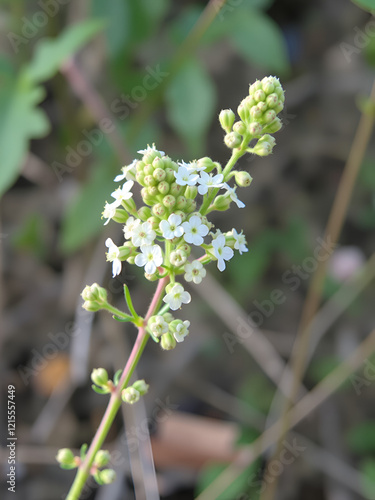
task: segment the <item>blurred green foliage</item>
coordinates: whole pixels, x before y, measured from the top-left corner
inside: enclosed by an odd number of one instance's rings
[[[157,110],[162,106],[167,121],[181,141],[177,149],[185,149],[189,159],[203,155],[208,130],[218,109],[215,84],[199,56],[201,49],[227,39],[246,63],[280,74],[287,74],[289,67],[286,45],[280,29],[264,12],[272,4],[272,0],[245,0],[235,7],[228,2],[220,12],[216,6],[216,18],[201,37],[194,38],[194,26],[200,19],[205,6],[201,4],[176,5],[168,0],[145,1],[115,0],[108,2],[91,0],[88,20],[62,29],[68,7],[58,5],[57,11],[43,11],[37,3],[33,5],[19,0],[13,3],[3,2],[8,8],[8,53],[0,56],[0,159],[2,166],[0,173],[0,194],[4,193],[15,181],[19,175],[32,139],[44,137],[50,132],[51,126],[40,106],[46,95],[44,83],[54,77],[64,62],[102,31],[98,44],[106,49],[101,86],[106,89],[103,98],[114,115],[116,127],[131,155],[135,153],[141,135],[144,146],[160,138]],[[94,147],[89,174],[83,177],[82,189],[68,209],[64,217],[61,247],[64,252],[74,251],[94,237],[101,228],[101,222],[91,220],[99,213],[99,205],[111,193],[110,181],[116,161],[98,162],[98,151]],[[56,147],[55,158],[62,158],[61,150],[69,146],[73,150],[82,138],[80,116],[73,124],[62,122],[58,131],[61,141]],[[143,87],[147,72],[159,70],[169,75],[143,98],[138,100],[136,90]],[[128,108],[118,97],[128,93],[133,102]],[[82,231],[77,229],[75,219],[79,212]],[[92,45],[91,54],[96,51],[99,45]],[[71,173],[75,170],[68,165],[65,171]],[[45,18],[49,21],[42,25],[38,20]],[[55,38],[46,38],[46,34],[54,34]],[[117,167],[121,166],[117,157]]]

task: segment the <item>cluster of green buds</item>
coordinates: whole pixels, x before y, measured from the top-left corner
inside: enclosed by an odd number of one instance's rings
[[[174,318],[171,313],[192,300],[179,278],[190,283],[199,284],[206,275],[206,265],[214,261],[222,272],[237,250],[240,254],[248,251],[245,236],[234,228],[229,231],[220,231],[209,219],[210,212],[227,210],[233,202],[240,209],[246,205],[238,199],[236,189],[250,186],[252,178],[248,172],[233,169],[238,160],[247,153],[265,156],[271,153],[275,143],[272,134],[281,129],[281,122],[277,115],[283,109],[284,92],[278,79],[274,77],[267,77],[250,85],[249,94],[238,107],[239,120],[235,122],[235,113],[231,110],[222,110],[219,116],[220,123],[225,132],[224,142],[233,152],[225,168],[210,158],[205,157],[189,162],[173,160],[153,145],[137,152],[142,156],[122,168],[122,172],[114,180],[124,184],[111,193],[113,201],[105,205],[103,215],[106,225],[112,220],[123,225],[124,242],[118,246],[109,238],[105,241],[107,260],[112,263],[113,278],[121,273],[123,261],[144,268],[145,277],[151,281],[167,278],[169,282],[162,298],[164,304],[145,325],[132,306],[128,290],[126,300],[132,316],[115,312],[116,319],[132,322],[138,326],[145,326],[150,336],[166,350],[172,349],[185,338],[188,332],[189,322]],[[103,304],[107,297],[96,287],[86,287],[82,295],[85,301],[84,308],[94,311],[103,308],[114,312],[114,308]],[[138,207],[133,198],[133,190],[138,184],[143,204]],[[255,139],[255,145],[250,147]]]
[[[96,454],[90,470],[90,473],[99,485],[108,484],[114,482],[116,478],[116,474],[113,469],[105,468],[109,463],[110,459],[110,453],[106,450],[99,450]],[[60,449],[57,454],[56,459],[62,469],[73,469],[79,467],[85,459],[87,450],[87,445],[85,444],[81,447],[80,456],[74,456],[73,452],[68,448]]]
[[[261,156],[266,156],[272,153],[275,141],[271,134],[280,130],[282,126],[281,120],[277,115],[283,110],[285,98],[283,89],[279,81],[276,77],[265,77],[260,81],[258,80],[249,87],[249,96],[242,100],[237,110],[241,120],[235,122],[235,116],[232,110],[223,110],[220,114],[219,119],[222,127],[226,133],[224,141],[227,146],[232,149],[246,147],[253,139],[257,139],[257,142],[253,148],[247,147],[245,151]]]
[[[144,395],[148,392],[149,385],[143,380],[138,380],[131,385],[122,390],[121,396],[123,401],[129,404],[133,404],[139,401],[140,397]]]

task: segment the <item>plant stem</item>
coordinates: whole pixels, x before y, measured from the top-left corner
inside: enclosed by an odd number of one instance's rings
[[[149,336],[145,328],[148,319],[152,316],[159,306],[164,289],[168,281],[168,277],[160,280],[146,315],[144,323],[144,326],[138,328],[138,334],[130,355],[128,360],[125,366],[118,384],[115,390],[112,394],[108,405],[88,451],[85,459],[77,471],[76,477],[65,500],[78,500],[84,486],[90,474],[90,470],[92,466],[96,454],[100,449],[107,435],[117,413],[121,406],[121,392],[127,385],[137,365],[143,351],[147,343]]]

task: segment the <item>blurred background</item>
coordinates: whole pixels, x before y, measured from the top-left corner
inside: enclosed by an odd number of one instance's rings
[[[283,365],[289,360],[307,290],[317,266],[317,255],[329,257],[324,232],[362,112],[371,120],[375,106],[368,101],[374,78],[375,48],[375,22],[372,16],[351,1],[241,0],[216,1],[46,0],[1,0],[0,5],[1,44],[0,71],[0,152],[1,352],[2,418],[1,485],[3,499],[54,500],[65,498],[75,472],[60,470],[54,458],[59,447],[77,448],[92,439],[108,400],[91,391],[90,372],[101,365],[112,374],[124,365],[137,332],[114,321],[104,312],[93,315],[82,310],[81,290],[96,281],[107,288],[113,305],[123,308],[123,283],[129,286],[137,312],[145,312],[154,287],[136,266],[124,265],[121,275],[112,280],[111,265],[105,262],[105,238],[121,241],[121,226],[113,223],[103,226],[101,212],[115,185],[112,179],[137,156],[137,151],[153,143],[174,159],[189,161],[207,155],[224,165],[230,156],[217,117],[222,108],[236,109],[252,82],[270,74],[281,78],[287,101],[273,156],[264,158],[245,156],[239,164],[255,178],[250,188],[236,191],[247,208],[212,214],[223,230],[244,228],[250,252],[235,256],[222,274],[212,265],[202,285],[189,287],[193,303],[183,311],[192,324],[189,338],[175,350],[165,353],[150,341],[136,374],[150,383],[149,395],[117,417],[106,442],[119,480],[98,490],[91,482],[82,499],[191,499],[204,490],[235,457],[238,450],[252,442],[280,413],[282,406],[275,396]],[[277,499],[351,500],[375,498],[375,361],[369,348],[362,361],[333,395],[317,407],[287,436],[288,464],[266,452],[245,468],[226,491],[213,490],[207,498],[226,500],[256,500],[277,479]],[[303,381],[305,392],[317,384],[349,356],[374,328],[375,152],[373,141],[368,142],[353,189],[346,193],[351,198],[336,250],[328,262],[320,310],[315,317],[309,362]],[[16,494],[7,490],[6,403],[8,385],[15,385],[17,450]],[[359,2],[375,8],[371,0]]]

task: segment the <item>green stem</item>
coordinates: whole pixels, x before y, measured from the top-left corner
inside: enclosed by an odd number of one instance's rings
[[[107,408],[88,451],[85,459],[78,469],[75,479],[65,500],[78,500],[84,486],[90,474],[90,470],[94,461],[96,453],[100,450],[109,431],[116,415],[121,406],[121,392],[127,386],[149,338],[149,336],[144,326],[138,329],[138,335],[128,360],[126,364],[118,384],[115,390],[112,394]],[[149,318],[160,306],[161,301],[164,289],[168,281],[168,277],[158,281],[159,282],[153,298],[146,315],[145,324]],[[110,309],[116,309],[111,306]],[[125,313],[119,312],[123,315]]]
[[[123,319],[133,319],[133,317],[127,314],[113,306],[109,304],[106,304],[104,308],[106,310],[119,317]]]

